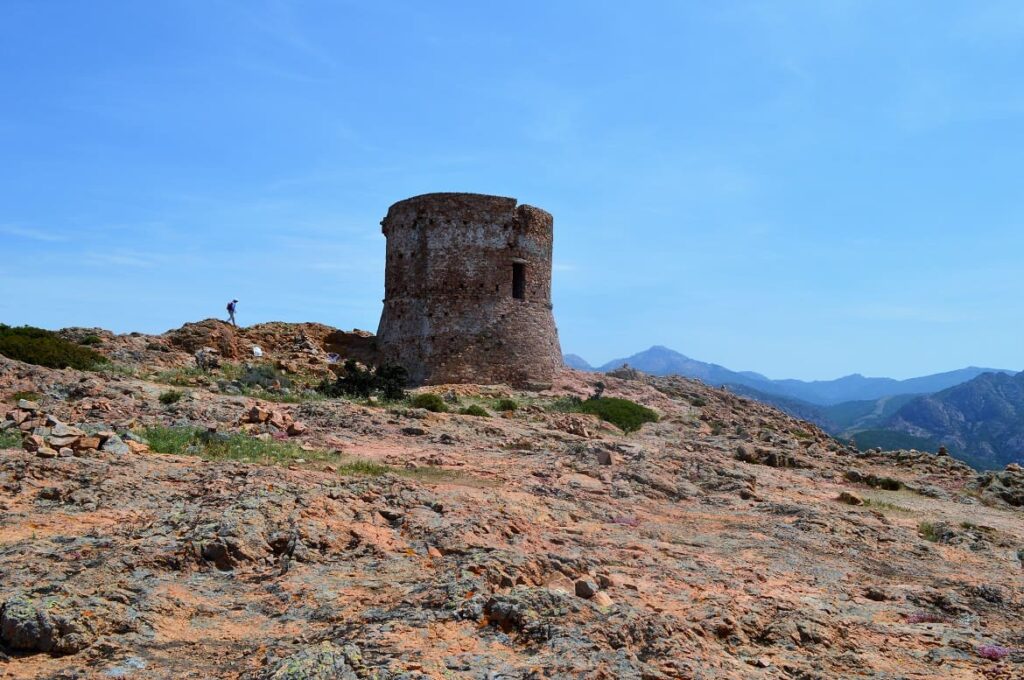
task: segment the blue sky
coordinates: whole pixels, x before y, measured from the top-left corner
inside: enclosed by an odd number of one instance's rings
[[[392,202],[429,191],[471,191],[509,195],[553,212],[556,226],[554,302],[563,348],[597,363],[661,343],[703,360],[778,377],[829,378],[852,372],[905,377],[973,364],[1019,369],[1024,319],[1022,151],[1024,147],[1024,2],[567,2],[278,2],[203,0],[172,2],[8,0],[0,4],[0,322],[52,327],[79,325],[157,332],[221,313],[228,298],[238,297],[240,322],[314,320],[345,328],[376,329],[383,292],[384,240],[378,224]]]

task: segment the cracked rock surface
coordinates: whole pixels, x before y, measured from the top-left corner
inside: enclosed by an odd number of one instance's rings
[[[549,392],[525,394],[504,388],[461,385],[429,388],[454,399],[497,396],[518,399],[522,408],[488,418],[332,400],[280,404],[196,386],[178,404],[162,404],[157,397],[166,387],[143,377],[44,369],[0,358],[0,420],[20,409],[6,397],[17,391],[36,390],[39,411],[77,431],[115,431],[127,449],[82,448],[51,456],[19,448],[0,449],[0,678],[242,678],[256,680],[476,678],[481,680],[559,678],[653,679],[1024,678],[1024,519],[1019,468],[981,474],[950,458],[915,452],[853,452],[812,426],[755,402],[684,379],[602,376],[606,395],[627,398],[657,410],[661,419],[630,435],[586,415],[551,412],[546,406],[563,395],[588,396],[596,376],[565,369]],[[231,434],[257,427],[243,417],[256,405],[306,427],[288,440],[331,455],[268,465],[153,453],[122,435],[148,424],[198,423]],[[180,334],[168,339],[105,335],[109,352],[143,363],[155,352],[164,366],[186,364],[192,346],[213,341]],[[343,474],[345,461],[357,458],[389,466],[368,474]],[[286,351],[306,348],[279,325]],[[272,359],[277,348],[266,333],[260,344]],[[245,350],[233,335],[224,352]]]

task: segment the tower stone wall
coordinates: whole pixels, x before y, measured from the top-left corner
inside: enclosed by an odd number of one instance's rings
[[[549,213],[506,197],[461,193],[437,193],[413,197],[392,205],[381,224],[387,242],[384,307],[378,331],[378,343],[383,360],[404,366],[416,384],[468,383],[499,384],[538,388],[548,385],[563,362],[551,305],[551,279],[553,220]]]

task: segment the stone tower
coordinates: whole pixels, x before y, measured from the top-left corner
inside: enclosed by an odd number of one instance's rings
[[[415,384],[469,383],[510,385],[531,388],[548,387],[563,361],[552,311],[551,284],[553,221],[551,214],[511,198],[467,193],[433,193],[410,198],[393,204],[381,224],[387,242],[384,308],[377,333],[382,360],[404,366]]]

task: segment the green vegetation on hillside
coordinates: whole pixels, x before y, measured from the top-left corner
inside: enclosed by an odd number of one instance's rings
[[[422,393],[414,396],[408,401],[413,408],[420,408],[435,412],[447,412],[449,409],[443,398],[439,395],[432,393]]]
[[[367,398],[375,394],[387,401],[397,401],[406,397],[405,386],[408,380],[407,370],[397,365],[382,365],[372,370],[362,366],[352,359],[345,361],[343,373],[333,382],[326,379],[317,387],[317,391],[329,397],[356,397]]]
[[[191,427],[152,426],[139,431],[155,453],[196,456],[210,460],[230,460],[267,465],[287,465],[303,462],[332,463],[340,476],[378,476],[389,474],[416,479],[426,483],[457,483],[475,486],[486,486],[488,482],[465,477],[457,471],[431,466],[409,469],[387,465],[363,458],[341,457],[336,453],[324,450],[304,450],[294,443],[256,437],[240,433],[218,433]]]
[[[107,363],[107,359],[96,351],[61,338],[54,332],[29,326],[15,327],[0,324],[0,354],[19,361],[51,368],[73,368],[81,370],[90,370]]]
[[[494,405],[495,410],[502,412],[514,412],[519,408],[519,404],[514,399],[505,398],[497,401]]]
[[[491,415],[485,408],[477,404],[471,404],[460,409],[459,414],[479,417],[490,417]]]
[[[589,399],[582,402],[580,411],[584,413],[590,413],[617,426],[625,432],[632,432],[640,429],[643,424],[658,421],[658,416],[653,410],[626,399],[607,397],[602,397],[598,399]]]
[[[162,404],[169,405],[176,403],[182,399],[185,395],[184,391],[176,390],[168,390],[161,393],[158,398]]]
[[[919,396],[915,394],[903,394],[899,395],[888,396],[875,400],[851,401],[820,407],[826,416],[841,432],[853,427],[862,428],[869,428],[886,420],[903,406]]]
[[[585,413],[595,415],[602,419],[615,425],[627,433],[639,430],[642,425],[649,422],[657,422],[659,418],[656,412],[646,407],[626,399],[601,396],[602,397],[583,400],[577,397],[571,397],[561,398],[553,402],[547,407],[549,411],[568,413]]]
[[[22,444],[22,433],[16,429],[0,432],[0,449],[11,448],[20,448]]]

